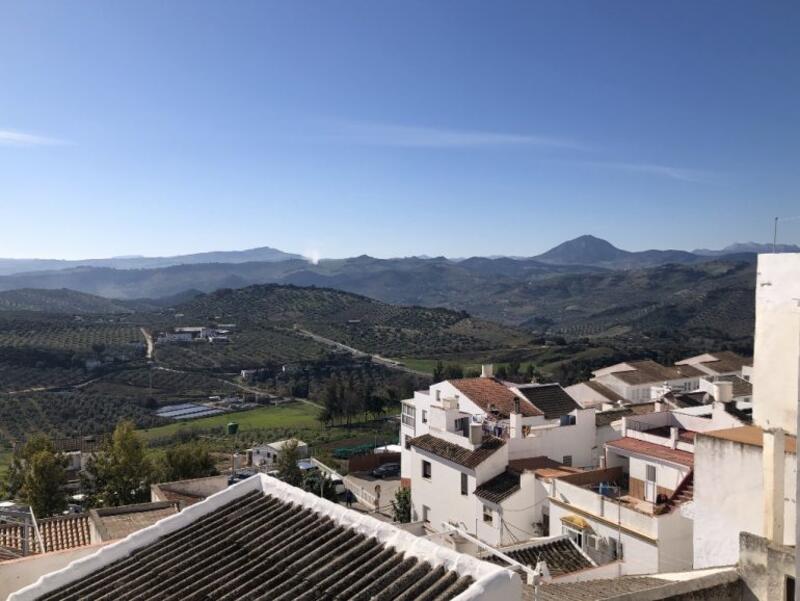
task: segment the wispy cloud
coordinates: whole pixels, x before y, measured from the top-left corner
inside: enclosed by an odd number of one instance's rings
[[[335,123],[335,140],[365,145],[403,147],[467,149],[472,148],[510,147],[540,147],[585,150],[584,146],[576,141],[565,138],[536,135],[452,129],[368,122],[357,122],[350,121]]]
[[[584,164],[598,167],[644,174],[667,178],[680,181],[696,183],[713,183],[718,174],[701,170],[657,164],[620,162],[584,162]]]
[[[0,145],[9,146],[45,146],[62,145],[67,143],[66,141],[54,138],[16,131],[10,130],[4,130],[0,129]]]

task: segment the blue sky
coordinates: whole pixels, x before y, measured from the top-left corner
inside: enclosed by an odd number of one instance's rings
[[[772,217],[800,215],[800,6],[795,2],[392,2],[380,0],[339,2],[220,2],[139,0],[128,2],[3,2],[0,14],[0,256],[77,258],[134,254],[159,255],[266,245],[325,256],[484,255],[533,255],[571,237],[590,232],[627,249],[718,247],[734,241],[770,239]],[[783,241],[800,243],[800,220],[784,227]]]

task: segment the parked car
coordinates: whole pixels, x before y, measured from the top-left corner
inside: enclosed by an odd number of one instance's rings
[[[346,489],[342,480],[340,479],[332,479],[332,483],[334,490],[337,495],[341,495],[345,493]]]
[[[372,470],[371,475],[376,478],[383,478],[396,477],[400,475],[400,463],[386,463]]]

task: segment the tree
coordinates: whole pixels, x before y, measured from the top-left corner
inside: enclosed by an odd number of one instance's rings
[[[27,461],[35,454],[40,451],[48,451],[53,452],[53,446],[49,439],[43,435],[35,435],[28,440],[13,458],[12,462],[7,471],[3,486],[3,493],[6,498],[13,499],[18,497],[23,486]]]
[[[443,379],[447,380],[452,379],[458,379],[463,378],[463,374],[464,375],[462,366],[459,364],[448,364],[444,369],[443,375]]]
[[[31,507],[36,516],[45,517],[63,512],[67,506],[67,500],[65,492],[67,459],[62,454],[55,454],[48,450],[41,450],[32,455],[27,462],[22,487],[20,493],[21,499]]]
[[[196,443],[189,443],[173,447],[167,450],[161,462],[159,471],[161,481],[171,481],[212,476],[218,473],[208,449]]]
[[[123,421],[118,424],[111,438],[104,443],[99,453],[89,460],[83,484],[89,495],[90,504],[115,506],[145,501],[149,499],[149,487],[154,475],[154,469],[146,455],[144,443],[135,431],[135,425],[129,421]]]
[[[529,362],[526,367],[525,374],[525,378],[527,382],[533,382],[536,377],[535,369],[533,363]]]
[[[433,375],[433,383],[441,382],[444,378],[444,368],[443,364],[441,360],[438,360],[434,368]]]
[[[393,511],[393,521],[401,523],[409,523],[411,520],[411,493],[410,488],[402,487],[402,486],[396,490],[395,497],[391,502]]]
[[[31,438],[14,458],[8,470],[3,488],[4,494],[10,498],[18,498],[32,507],[35,514],[40,517],[44,517],[62,512],[67,506],[65,489],[67,460],[63,455],[55,453],[52,444],[48,438],[40,434]]]
[[[338,496],[335,490],[335,486],[332,481],[321,473],[317,471],[316,473],[310,473],[305,476],[302,485],[303,489],[316,495],[329,500],[336,501]]]
[[[282,480],[294,486],[301,487],[303,483],[303,476],[302,471],[298,465],[299,458],[298,441],[295,439],[291,439],[283,445],[277,456],[276,462],[278,473],[278,477]]]

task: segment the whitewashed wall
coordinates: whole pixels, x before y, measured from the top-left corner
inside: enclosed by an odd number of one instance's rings
[[[763,536],[763,472],[761,447],[742,444],[699,435],[696,439],[694,467],[695,473],[693,512],[695,516],[693,540],[694,569],[735,564],[739,556],[739,533],[744,531]],[[794,545],[795,511],[795,455],[787,453],[785,457],[784,544]]]

